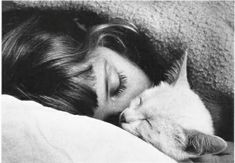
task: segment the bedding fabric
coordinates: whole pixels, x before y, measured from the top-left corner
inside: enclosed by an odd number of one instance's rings
[[[29,101],[22,101],[7,95],[1,95],[2,109],[2,162],[7,163],[29,163],[33,162],[40,163],[65,163],[69,162],[82,163],[128,163],[175,163],[175,161],[162,153],[155,148],[123,130],[105,122],[93,119],[88,117],[72,115],[65,112],[55,110],[51,108],[45,107],[35,102]],[[207,155],[196,159],[185,161],[184,163],[200,162],[221,163],[223,162],[230,163],[234,162],[234,145],[232,142],[228,142],[228,148],[221,155]]]
[[[136,137],[117,127],[107,123],[87,117],[68,114],[68,113],[45,107],[35,102],[29,101],[22,101],[10,96],[4,95],[2,98],[2,150],[2,162],[7,163],[60,163],[74,162],[75,163],[103,163],[142,162],[174,163],[175,161],[162,153],[155,148]]]

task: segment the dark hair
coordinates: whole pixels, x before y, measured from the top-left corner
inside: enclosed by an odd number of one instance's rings
[[[25,22],[9,32],[3,37],[2,52],[3,83],[2,88],[3,94],[9,94],[24,100],[34,100],[46,106],[76,114],[83,114],[92,116],[94,110],[97,106],[97,99],[95,91],[91,87],[92,81],[95,78],[91,75],[89,66],[84,69],[79,69],[79,64],[86,64],[87,60],[87,54],[97,46],[104,46],[112,49],[126,56],[131,60],[137,63],[139,58],[138,53],[133,53],[132,48],[126,48],[132,45],[127,41],[127,33],[134,36],[138,33],[133,25],[119,22],[99,25],[93,28],[88,32],[76,24],[73,20],[66,17],[60,17],[60,18],[44,16],[34,16]]]

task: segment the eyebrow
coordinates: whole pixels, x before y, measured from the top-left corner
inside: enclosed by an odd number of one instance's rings
[[[94,66],[90,65],[85,68],[79,71],[78,72],[76,75],[77,77],[83,80],[85,80],[86,84],[92,86],[90,87],[95,87],[96,83],[96,75],[95,77],[93,67]]]

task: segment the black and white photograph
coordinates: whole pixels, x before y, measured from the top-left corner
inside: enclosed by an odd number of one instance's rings
[[[13,1],[1,1],[2,8],[1,79],[2,89],[1,100],[1,163],[7,163],[234,163],[234,157],[234,9],[235,1],[195,1],[117,0],[36,0]]]

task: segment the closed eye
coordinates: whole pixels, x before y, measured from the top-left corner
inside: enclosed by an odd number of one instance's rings
[[[115,92],[111,92],[112,97],[113,96],[117,96],[117,97],[121,95],[126,89],[127,88],[126,85],[127,81],[127,77],[121,73],[118,73],[119,81],[119,85],[116,90],[113,91]]]
[[[151,123],[150,123],[149,119],[146,118],[145,120],[149,125],[152,130],[153,127]]]
[[[143,103],[142,97],[139,97],[139,105],[140,107]]]

